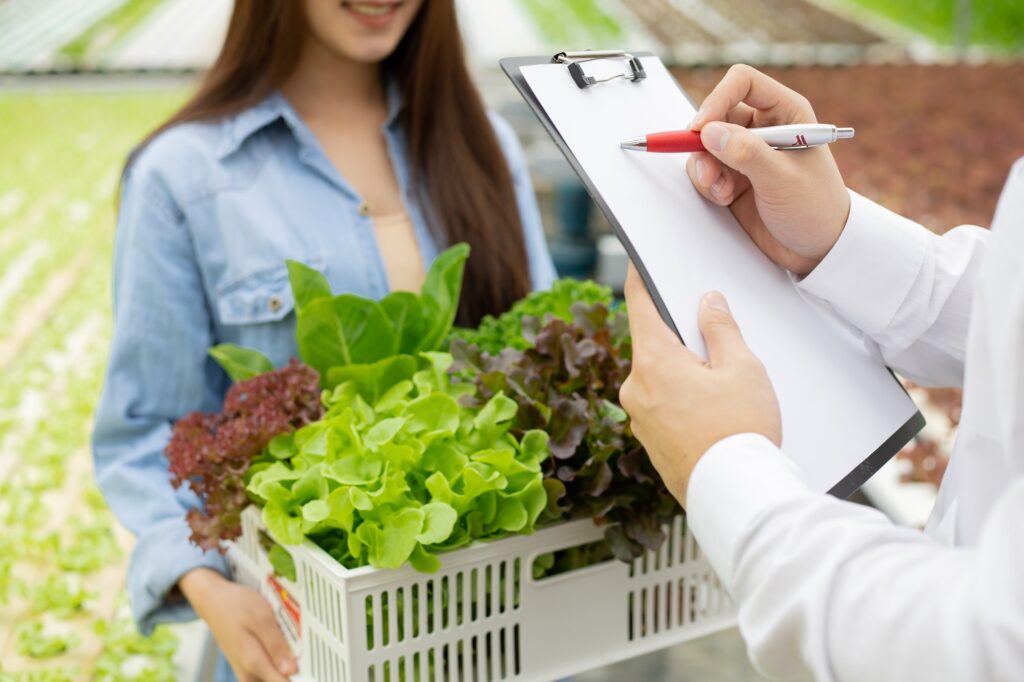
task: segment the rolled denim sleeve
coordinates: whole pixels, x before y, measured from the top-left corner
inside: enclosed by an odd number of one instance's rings
[[[157,623],[192,619],[196,616],[183,597],[171,596],[180,576],[194,568],[208,567],[228,575],[223,556],[191,546],[185,513],[199,502],[187,489],[173,490],[165,451],[173,421],[191,411],[218,409],[224,380],[206,356],[214,334],[200,275],[183,212],[158,174],[139,162],[125,180],[116,237],[114,264],[114,325],[111,352],[92,437],[96,480],[114,514],[138,538],[127,568],[127,587],[133,614],[140,630],[147,635]]]
[[[556,279],[557,275],[547,244],[540,212],[524,152],[513,129],[502,117],[492,113],[491,118],[500,143],[508,161],[514,184],[517,202],[523,229],[526,250],[529,262],[531,283],[534,290],[549,289]]]

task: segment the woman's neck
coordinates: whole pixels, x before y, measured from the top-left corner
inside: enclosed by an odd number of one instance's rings
[[[325,116],[335,118],[341,113],[359,110],[386,108],[386,96],[380,73],[380,65],[356,62],[334,54],[314,39],[309,39],[304,46],[296,68],[282,86],[281,90],[293,106],[304,118],[313,119]]]

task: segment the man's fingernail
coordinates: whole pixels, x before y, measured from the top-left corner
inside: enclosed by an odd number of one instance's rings
[[[706,164],[701,160],[697,160],[695,164],[695,169],[698,182],[700,185],[705,186],[705,176]]]
[[[708,306],[726,313],[730,313],[728,305],[724,296],[720,292],[714,291],[706,294],[704,298],[704,303]]]
[[[718,196],[722,190],[725,182],[724,176],[720,176],[711,187],[711,191],[714,195]]]
[[[284,675],[289,675],[295,672],[296,667],[294,661],[291,659],[282,659],[279,664],[279,671]]]
[[[727,144],[731,133],[727,127],[717,122],[713,122],[705,126],[701,132],[702,141],[709,150],[717,152],[721,152]]]

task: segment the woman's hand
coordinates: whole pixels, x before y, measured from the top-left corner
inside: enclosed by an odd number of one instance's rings
[[[846,224],[850,208],[850,199],[842,178],[827,145],[806,150],[778,152],[745,129],[751,127],[817,122],[813,109],[806,98],[749,66],[737,65],[732,67],[703,103],[690,128],[701,131],[701,139],[708,151],[691,155],[686,171],[699,192],[711,201],[729,207],[740,224],[761,250],[777,264],[801,276],[808,274],[832,248]]]
[[[189,572],[179,580],[179,587],[196,612],[209,626],[217,643],[240,682],[287,682],[289,676],[297,672],[297,664],[276,621],[271,607],[263,597],[252,589],[233,583],[212,569],[200,568]]]
[[[685,507],[689,479],[698,461],[712,445],[729,436],[744,433],[757,433],[765,436],[777,445],[781,444],[781,419],[776,396],[763,366],[746,345],[722,295],[714,292],[705,296],[699,309],[699,325],[707,346],[709,359],[707,363],[686,348],[662,320],[636,270],[630,265],[626,286],[626,296],[633,347],[632,371],[620,391],[620,401],[632,420],[632,430],[643,445],[672,494]]]

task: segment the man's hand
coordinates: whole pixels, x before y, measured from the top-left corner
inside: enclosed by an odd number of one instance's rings
[[[705,100],[690,127],[701,132],[701,139],[708,151],[691,155],[686,170],[699,192],[713,202],[729,207],[737,220],[759,248],[777,264],[801,276],[809,274],[838,240],[849,215],[850,199],[839,170],[827,146],[804,150],[779,152],[745,129],[751,127],[818,122],[807,98],[748,66],[738,65],[733,67]]]
[[[179,587],[199,616],[208,624],[217,643],[240,682],[287,682],[289,676],[297,672],[297,663],[282,634],[269,604],[259,593],[247,587],[231,582],[213,570],[202,568],[191,571],[180,579]]]
[[[716,292],[707,294],[702,301],[699,314],[699,325],[708,349],[709,361],[705,362],[685,347],[662,320],[637,272],[631,264],[626,284],[626,297],[633,347],[632,372],[620,390],[621,403],[632,419],[632,428],[672,493],[685,508],[690,475],[701,456],[715,443],[729,436],[742,433],[757,433],[765,436],[777,445],[781,445],[781,420],[776,396],[763,366],[746,345],[722,295]]]

